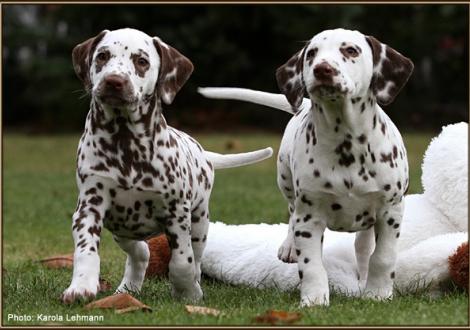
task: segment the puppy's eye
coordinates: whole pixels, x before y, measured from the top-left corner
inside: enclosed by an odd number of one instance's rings
[[[99,53],[98,53],[96,58],[98,59],[96,60],[103,61],[107,61],[109,58],[109,53],[107,52],[101,52]]]
[[[312,48],[307,52],[306,57],[306,59],[309,60],[313,58],[316,54],[318,49],[316,48]]]
[[[144,59],[146,58],[141,57],[137,60],[137,64],[140,66],[148,66],[149,64],[148,60]]]
[[[353,47],[347,47],[346,50],[347,54],[348,54],[354,57],[359,55],[358,51]]]

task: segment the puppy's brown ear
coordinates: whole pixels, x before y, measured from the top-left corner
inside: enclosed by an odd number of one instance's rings
[[[283,65],[276,70],[276,77],[278,86],[281,91],[286,97],[288,101],[291,105],[295,111],[302,103],[306,88],[303,77],[303,60],[305,47],[294,55]]]
[[[387,105],[392,102],[406,83],[411,75],[414,65],[410,59],[404,56],[389,46],[382,43],[372,36],[366,36],[366,40],[371,48],[373,57],[373,73],[370,87],[376,97],[378,103],[382,105]]]
[[[172,103],[176,95],[188,79],[193,71],[194,67],[191,61],[172,47],[168,45],[155,36],[153,40],[161,61],[157,86],[157,95],[162,99],[164,103],[168,104]]]
[[[75,72],[78,77],[82,82],[87,90],[91,87],[90,72],[92,57],[97,45],[102,39],[109,30],[104,30],[97,35],[75,46],[72,52],[72,57],[73,65]]]

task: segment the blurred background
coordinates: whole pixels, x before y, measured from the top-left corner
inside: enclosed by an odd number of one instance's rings
[[[262,109],[258,106],[240,102],[207,100],[196,93],[197,86],[235,86],[278,92],[273,72],[314,35],[325,29],[340,27],[357,30],[373,36],[411,58],[415,64],[415,70],[409,83],[395,101],[385,109],[401,130],[436,131],[444,124],[460,121],[468,121],[468,6],[455,4],[395,5],[344,5],[330,4],[314,5],[286,4],[278,5],[184,4],[120,5],[51,4],[47,5],[3,5],[3,126],[8,131],[35,133],[81,132],[88,109],[89,99],[72,69],[71,52],[74,46],[105,29],[132,27],[160,37],[191,59],[195,66],[195,71],[172,105],[165,107],[165,114],[170,124],[179,128],[197,132],[263,130],[281,132],[290,117],[283,112]]]

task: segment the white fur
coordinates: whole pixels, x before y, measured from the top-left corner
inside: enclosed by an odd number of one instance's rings
[[[458,220],[468,218],[468,209],[467,205],[468,197],[468,175],[467,177],[468,165],[467,159],[468,151],[468,140],[466,137],[468,130],[468,125],[464,122],[444,127],[441,134],[432,141],[425,155],[424,160],[428,165],[423,167],[423,185],[426,195],[432,203],[436,205],[443,214],[455,214],[455,218],[449,219],[453,224],[457,230],[467,230],[467,222],[464,223]],[[439,171],[440,168],[446,168],[448,171]],[[461,226],[465,223],[465,229]],[[448,155],[443,158],[442,155]]]

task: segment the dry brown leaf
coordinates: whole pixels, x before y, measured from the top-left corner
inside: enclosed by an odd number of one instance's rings
[[[87,309],[99,308],[97,309],[106,309],[111,308],[109,309],[124,310],[129,309],[128,311],[140,309],[146,311],[151,311],[151,308],[130,295],[126,293],[115,294],[92,302],[85,306],[86,310]],[[121,313],[125,313],[127,311],[121,311]]]
[[[50,257],[40,260],[40,263],[49,268],[55,268],[53,269],[64,268],[72,268],[73,266],[73,254],[69,254],[65,255],[59,255]]]
[[[115,310],[115,313],[118,314],[122,314],[135,311],[140,310],[141,308],[137,306],[133,306],[125,308]]]
[[[220,310],[215,309],[201,306],[185,305],[185,308],[188,313],[193,314],[210,315],[217,316],[221,313]]]
[[[255,322],[260,323],[267,323],[272,325],[281,324],[290,324],[295,322],[299,320],[302,316],[302,314],[298,312],[291,312],[274,310],[270,310],[265,313],[254,318]]]
[[[100,278],[99,281],[100,286],[99,291],[102,292],[110,291],[112,289],[112,285],[106,280],[102,278]]]

